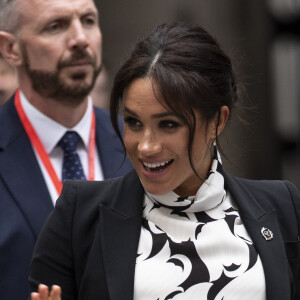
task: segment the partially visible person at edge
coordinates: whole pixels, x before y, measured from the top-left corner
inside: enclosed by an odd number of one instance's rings
[[[16,68],[20,87],[13,97],[0,108],[0,290],[0,300],[22,300],[29,296],[28,279],[29,266],[35,242],[44,222],[53,208],[61,189],[63,180],[81,178],[100,180],[123,175],[132,168],[129,160],[118,170],[123,158],[122,146],[111,124],[108,111],[94,108],[89,94],[101,69],[101,34],[98,23],[98,12],[93,0],[0,0],[0,51],[5,59]]]
[[[1,52],[0,55],[0,106],[10,98],[13,93],[14,93],[18,86],[16,70],[2,57]]]
[[[233,112],[238,100],[236,82],[231,62],[213,38],[201,27],[178,24],[158,26],[150,35],[137,44],[131,56],[116,75],[111,96],[111,116],[113,124],[121,139],[117,121],[118,107],[123,106],[124,118],[124,146],[135,170],[121,178],[103,182],[66,182],[57,204],[41,233],[37,242],[30,270],[31,300],[48,300],[48,288],[54,285],[49,299],[109,299],[113,300],[126,299],[186,299],[275,300],[300,299],[299,249],[300,195],[295,186],[288,181],[259,181],[237,178],[223,170],[219,150],[219,137]]]

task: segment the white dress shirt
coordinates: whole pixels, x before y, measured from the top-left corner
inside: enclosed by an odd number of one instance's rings
[[[45,115],[35,108],[26,98],[24,94],[20,90],[20,98],[24,111],[31,123],[47,153],[59,179],[61,180],[62,176],[63,155],[63,151],[57,144],[67,130],[77,131],[82,140],[78,143],[77,152],[81,161],[86,178],[88,178],[89,170],[89,163],[88,154],[91,125],[93,106],[91,97],[89,97],[86,111],[79,123],[72,128],[68,128],[58,123]],[[59,195],[49,175],[38,154],[34,148],[34,151],[43,175],[51,197],[54,205]],[[96,144],[95,147],[95,180],[103,180],[104,178]]]

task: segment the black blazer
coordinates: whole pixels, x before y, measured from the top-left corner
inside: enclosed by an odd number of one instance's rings
[[[53,209],[53,204],[31,144],[17,114],[12,97],[7,103],[0,107],[0,300],[25,300],[29,292],[27,280],[30,262],[35,242],[42,226],[48,216]],[[123,160],[123,150],[120,142],[110,122],[109,113],[101,109],[95,108],[96,122],[96,142],[105,178],[117,177],[125,174],[131,170],[131,165],[128,160],[123,167],[114,173]]]
[[[143,188],[134,170],[123,177],[102,182],[67,182],[64,186],[62,194],[42,231],[35,248],[29,279],[32,291],[36,291],[38,283],[44,283],[48,285],[57,284],[61,286],[63,291],[63,299],[99,300],[106,299],[117,300],[124,299],[133,299],[134,275],[137,250],[139,240],[142,216]],[[242,220],[258,251],[263,264],[266,282],[267,300],[283,300],[300,299],[299,245],[300,203],[299,193],[292,183],[280,181],[251,181],[234,177],[224,172],[226,185],[238,206]],[[274,236],[272,240],[266,240],[261,233],[262,226],[272,230]]]

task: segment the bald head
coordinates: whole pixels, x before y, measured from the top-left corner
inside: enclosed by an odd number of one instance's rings
[[[21,18],[22,16],[21,12],[22,10],[20,5],[18,4],[22,4],[22,1],[26,2],[31,0],[1,0],[0,1],[0,31],[6,31],[12,33],[16,33],[19,27]]]
[[[0,0],[0,31],[2,31],[15,32],[18,26],[18,21],[20,18],[20,13],[18,9],[17,8],[17,4],[19,0]]]

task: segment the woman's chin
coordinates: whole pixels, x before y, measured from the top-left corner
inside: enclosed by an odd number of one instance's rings
[[[157,195],[164,195],[170,192],[171,190],[170,188],[166,187],[164,187],[158,184],[158,186],[154,184],[149,184],[142,179],[142,183],[146,191],[150,193],[150,194]]]

